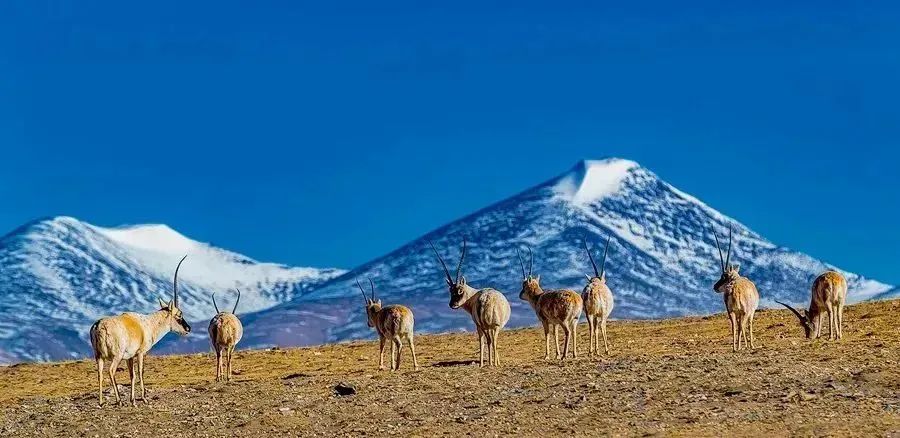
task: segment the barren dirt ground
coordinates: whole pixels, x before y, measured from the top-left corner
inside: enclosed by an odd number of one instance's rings
[[[732,354],[728,324],[723,315],[649,322],[612,322],[610,328],[612,355],[589,359],[585,325],[579,327],[580,358],[563,362],[543,360],[543,339],[536,328],[503,332],[499,345],[503,367],[479,369],[474,363],[478,348],[473,334],[418,336],[420,371],[413,371],[406,355],[400,372],[377,370],[377,343],[367,342],[270,351],[241,351],[234,359],[238,374],[232,384],[215,383],[212,354],[148,358],[146,370],[149,405],[98,407],[94,363],[87,361],[0,367],[0,436],[237,436],[383,436],[403,433],[414,436],[500,436],[677,435],[688,436],[739,435],[837,435],[900,436],[900,300],[851,306],[845,312],[845,337],[841,342],[804,340],[799,325],[787,311],[760,311],[756,323],[757,349]],[[349,396],[335,396],[333,388],[339,381],[354,385],[358,392]],[[127,382],[127,372],[119,371],[119,382]]]

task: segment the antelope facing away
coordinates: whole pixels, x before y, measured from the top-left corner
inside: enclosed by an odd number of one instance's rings
[[[787,304],[776,301],[789,309],[796,315],[804,329],[807,338],[819,338],[821,333],[823,316],[827,311],[829,318],[829,339],[842,339],[843,308],[846,300],[848,286],[845,277],[836,271],[830,270],[816,277],[811,289],[811,301],[808,309],[802,313]]]
[[[577,357],[577,324],[583,309],[582,297],[572,290],[556,290],[544,291],[540,285],[540,276],[533,276],[533,254],[529,247],[530,261],[527,273],[525,266],[517,247],[516,250],[517,254],[522,269],[523,279],[522,288],[519,298],[530,303],[543,327],[545,336],[545,360],[549,360],[550,354],[550,335],[552,327],[557,359],[563,360],[568,356],[570,339],[571,340],[573,357]],[[557,329],[560,325],[563,329],[565,342],[562,356],[560,352],[557,336]]]
[[[466,242],[463,238],[462,250],[458,264],[455,278],[451,276],[446,264],[433,244],[429,242],[444,271],[450,295],[449,307],[453,309],[463,308],[470,314],[475,324],[479,340],[480,366],[484,367],[484,347],[487,342],[489,365],[494,366],[500,366],[500,360],[497,350],[497,344],[500,332],[509,320],[511,312],[509,303],[503,294],[494,289],[486,288],[477,290],[467,284],[465,277],[460,274],[466,253]]]
[[[588,321],[590,338],[590,352],[591,356],[599,352],[599,336],[601,333],[606,354],[609,355],[609,349],[606,326],[608,318],[614,308],[614,302],[612,292],[606,283],[605,264],[609,248],[610,238],[607,239],[599,272],[593,258],[591,249],[588,248],[586,236],[583,240],[585,250],[593,267],[594,277],[587,275],[588,283],[582,291],[582,299],[584,303],[584,312]]]
[[[732,246],[732,231],[729,227],[729,240],[727,252],[727,256],[723,256],[720,246],[717,233],[713,230],[720,259],[722,273],[720,278],[712,288],[717,292],[723,294],[726,310],[731,324],[733,341],[733,351],[738,351],[742,349],[742,340],[745,345],[749,339],[750,349],[754,348],[753,322],[759,299],[757,288],[753,282],[739,274],[739,266],[729,264]]]
[[[371,298],[367,296],[365,291],[357,280],[357,285],[362,293],[365,301],[368,326],[376,329],[380,339],[379,369],[384,369],[383,355],[385,350],[385,344],[389,339],[391,343],[391,371],[399,370],[402,347],[402,341],[406,341],[409,345],[415,369],[420,369],[417,361],[414,343],[414,319],[412,311],[407,307],[400,305],[394,305],[382,306],[381,300],[376,300],[374,283],[369,279],[371,290]]]
[[[135,391],[136,381],[139,377],[141,390],[141,400],[146,402],[143,373],[144,357],[153,346],[171,330],[184,336],[191,331],[191,327],[183,318],[183,314],[179,307],[177,288],[178,271],[186,256],[176,266],[173,284],[173,299],[167,303],[159,300],[160,310],[150,314],[141,314],[129,312],[117,316],[105,317],[95,322],[90,329],[90,338],[97,366],[98,385],[100,404],[104,404],[103,389],[103,371],[105,362],[109,362],[108,373],[117,403],[121,403],[116,381],[115,373],[121,360],[126,360],[131,381],[131,403],[136,406]]]
[[[232,371],[232,362],[233,352],[237,343],[241,340],[243,332],[242,324],[236,315],[236,311],[240,298],[240,290],[237,290],[237,299],[231,312],[219,310],[214,297],[215,293],[212,294],[212,300],[217,313],[211,320],[208,329],[209,336],[216,355],[216,382],[231,381]]]

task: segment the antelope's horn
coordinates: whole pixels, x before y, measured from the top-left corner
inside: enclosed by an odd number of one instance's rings
[[[462,266],[463,266],[463,262],[467,252],[467,244],[466,239],[467,238],[463,237],[463,241],[461,254],[460,258],[456,272],[456,283],[458,283],[460,279]]]
[[[719,239],[718,240],[718,235],[714,228],[712,228],[712,230],[714,234],[716,245],[720,260],[720,264],[722,272],[724,273],[726,269],[724,256],[721,249]]]
[[[237,291],[237,299],[233,307],[232,314],[236,314],[236,310],[238,306],[239,301],[241,297],[241,291],[237,288],[234,289]]]
[[[182,262],[186,259],[187,255],[185,255],[179,262],[176,268],[173,281],[173,292],[174,298],[173,296],[174,305],[177,309],[179,304],[177,287],[178,273]]]
[[[732,250],[732,234],[733,230],[731,226],[729,226],[729,240],[725,262],[725,264],[726,268],[730,266],[730,258]]]
[[[451,276],[446,264],[444,260],[439,253],[433,243],[433,242],[429,241],[429,243],[434,252],[443,268],[447,281],[451,284],[456,284]]]
[[[785,303],[776,300],[777,303],[780,304],[788,309],[797,316],[801,323],[804,323],[805,321],[804,317],[802,316],[800,312],[791,306]]]
[[[527,279],[527,275],[525,266],[518,247],[515,248],[517,256],[517,257],[519,261],[523,276],[523,280]]]
[[[372,299],[373,303],[376,299],[374,282],[371,278],[368,278],[369,283],[370,283]]]
[[[368,305],[369,300],[367,295],[360,283],[358,279],[357,278],[356,283],[364,298],[364,299]]]
[[[605,246],[603,257],[601,264],[600,272],[599,277],[602,279],[605,274],[605,265],[607,258],[608,251],[610,242],[611,236],[608,236]]]
[[[528,272],[529,276],[533,276],[534,257],[533,252],[530,247],[528,247],[530,258],[530,262]]]
[[[600,274],[598,270],[595,262],[593,258],[592,253],[588,246],[587,241],[587,235],[586,235],[584,236],[583,237],[583,245],[586,251],[595,274],[595,277],[599,278]]]
[[[217,304],[215,298],[215,292],[213,292],[212,295],[212,301],[217,314],[220,313],[221,313],[217,306]]]

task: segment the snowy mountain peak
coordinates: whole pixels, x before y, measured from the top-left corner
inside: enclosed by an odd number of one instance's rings
[[[712,229],[724,232],[731,226],[735,234],[733,259],[759,288],[762,308],[776,306],[774,299],[794,304],[808,302],[810,284],[819,273],[835,266],[770,242],[746,226],[672,186],[633,161],[613,158],[581,162],[560,176],[445,225],[348,273],[334,269],[295,268],[265,263],[188,238],[164,225],[139,225],[116,228],[97,227],[69,217],[57,217],[29,223],[0,240],[0,342],[0,362],[83,357],[89,348],[85,337],[89,324],[98,317],[130,310],[144,312],[156,309],[156,297],[170,294],[174,266],[183,254],[189,255],[179,274],[184,309],[190,321],[206,321],[214,313],[208,294],[239,286],[243,294],[239,310],[245,329],[242,347],[313,344],[374,336],[364,317],[355,282],[356,278],[373,278],[385,302],[406,304],[415,312],[417,332],[441,332],[473,329],[468,314],[448,309],[446,283],[427,241],[432,241],[453,259],[463,235],[469,243],[464,272],[472,285],[496,288],[506,294],[512,306],[511,328],[536,323],[533,310],[517,297],[521,282],[515,251],[526,243],[534,250],[536,271],[545,287],[581,289],[590,266],[581,244],[585,237],[596,245],[611,237],[606,270],[616,301],[613,318],[657,318],[723,311],[722,297],[710,289],[719,276],[719,262]],[[896,297],[900,289],[843,270],[849,285],[848,302]],[[155,352],[196,351],[209,349],[200,329],[188,339],[166,338]]]
[[[171,283],[176,263],[183,255],[188,255],[179,276],[181,307],[189,321],[202,321],[214,314],[209,294],[239,287],[242,292],[239,313],[263,310],[308,292],[313,287],[345,272],[338,269],[319,269],[258,262],[242,255],[189,239],[166,225],[137,225],[115,228],[98,227],[68,216],[61,216],[32,221],[0,239],[0,303],[0,363],[22,360],[40,360],[79,357],[88,351],[86,336],[89,325],[99,317],[130,311],[146,313],[158,309],[157,298],[169,299],[172,290]],[[198,331],[195,337],[202,337],[202,331]]]
[[[655,318],[712,313],[723,309],[722,296],[712,291],[712,285],[719,277],[719,260],[711,228],[723,231],[732,226],[735,234],[733,261],[742,264],[742,273],[752,279],[760,290],[762,307],[776,306],[774,299],[794,303],[809,301],[809,286],[814,277],[831,266],[802,253],[777,246],[740,223],[670,185],[649,170],[632,161],[613,158],[596,161],[584,161],[558,177],[443,226],[430,233],[286,303],[245,317],[245,342],[258,346],[312,344],[374,336],[365,321],[354,282],[356,278],[374,278],[385,302],[406,304],[415,312],[417,332],[441,332],[473,329],[467,314],[447,308],[447,289],[440,269],[429,248],[429,240],[455,258],[460,240],[465,236],[469,243],[464,272],[470,283],[479,287],[493,287],[505,293],[513,307],[509,327],[535,324],[533,309],[517,297],[521,284],[516,249],[527,243],[535,253],[535,272],[540,274],[545,287],[581,290],[590,265],[582,248],[582,238],[599,245],[608,237],[612,238],[606,270],[616,301],[613,318]],[[849,302],[890,296],[892,287],[845,271],[850,289]],[[303,331],[296,330],[297,321],[302,321]]]
[[[113,228],[94,227],[100,232],[116,242],[135,248],[174,255],[190,253],[201,244],[188,238],[166,225],[162,224],[147,224],[143,225],[132,225]]]
[[[569,201],[577,205],[587,205],[598,201],[619,191],[624,181],[631,170],[640,167],[636,162],[618,158],[609,158],[602,160],[585,160],[580,162],[565,174],[559,177],[553,188],[558,197]]]

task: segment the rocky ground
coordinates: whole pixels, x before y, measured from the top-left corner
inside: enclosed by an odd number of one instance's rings
[[[480,369],[473,363],[478,348],[473,334],[418,336],[420,370],[413,371],[406,356],[400,372],[378,371],[376,343],[366,342],[297,349],[239,352],[235,358],[236,380],[229,384],[214,382],[214,360],[210,354],[148,358],[146,369],[149,404],[98,407],[93,363],[84,361],[47,364],[29,364],[0,368],[0,436],[245,436],[382,436],[400,434],[416,436],[511,436],[678,435],[701,436],[742,435],[837,435],[900,436],[900,300],[850,306],[845,313],[845,337],[841,342],[804,340],[799,326],[787,311],[762,311],[756,315],[757,349],[732,354],[728,324],[723,315],[647,322],[611,322],[612,355],[592,359],[587,355],[587,331],[580,327],[580,358],[564,362],[544,361],[542,337],[536,329],[508,331],[501,336],[502,368]],[[338,395],[334,388],[341,383],[352,387],[355,394]],[[127,373],[120,371],[119,382],[127,381]]]

